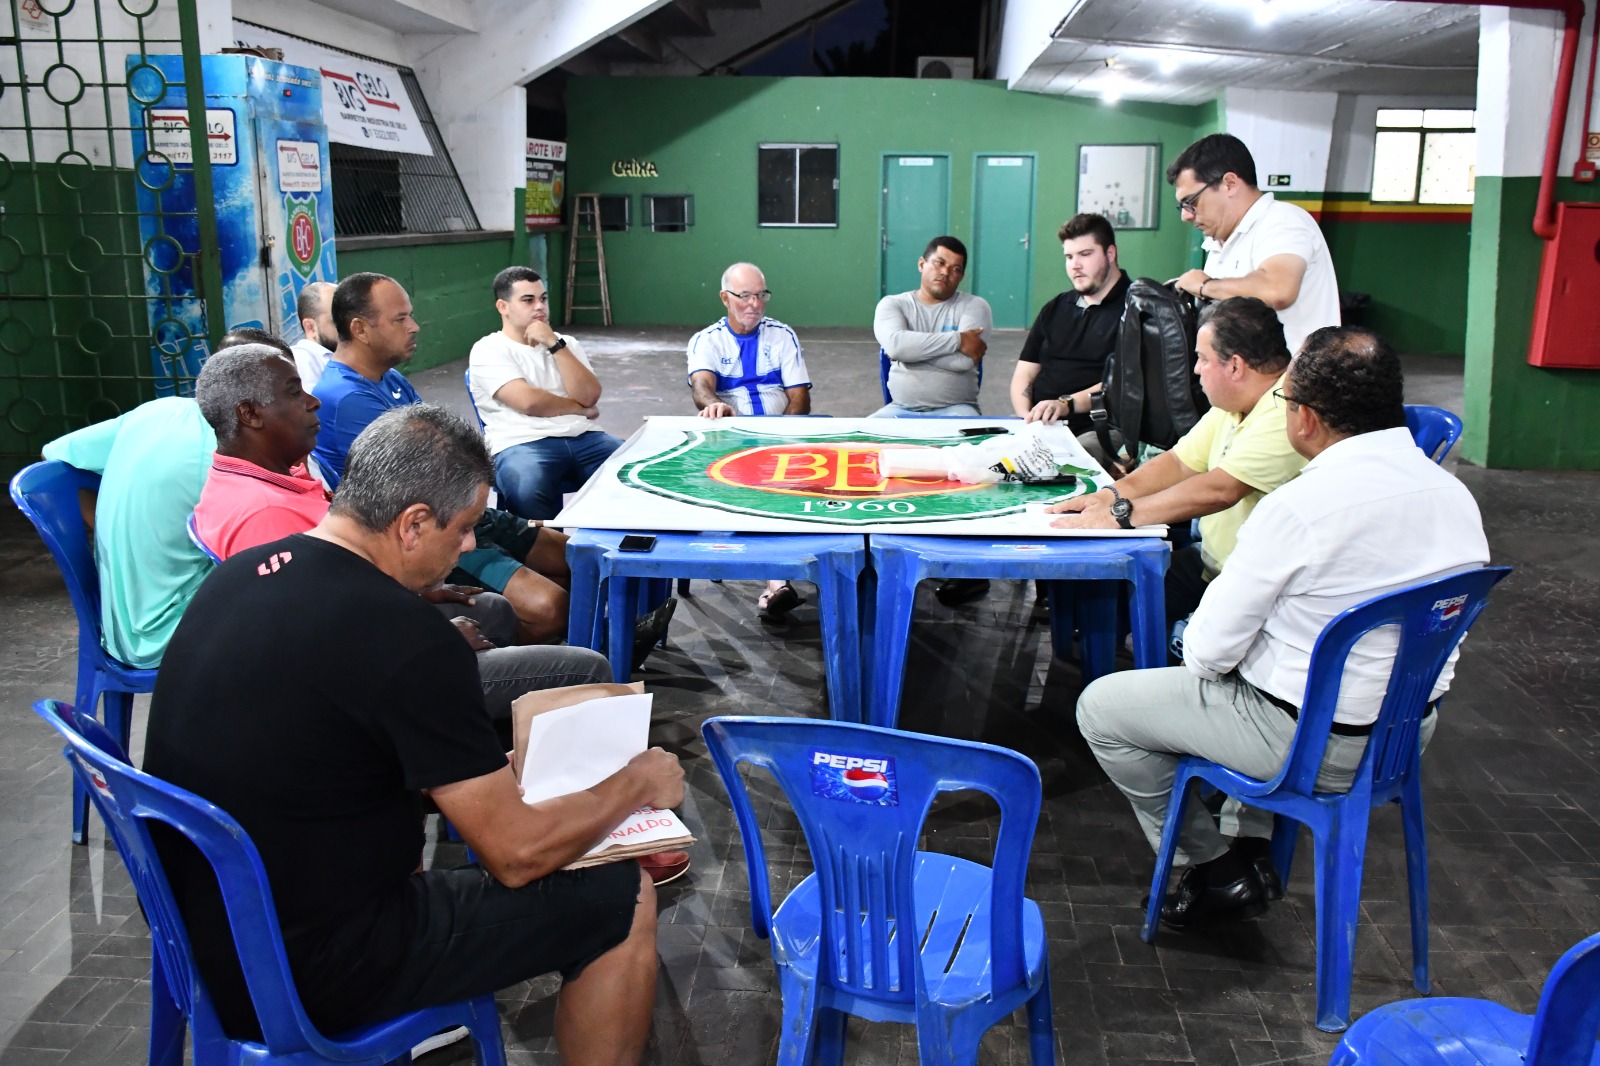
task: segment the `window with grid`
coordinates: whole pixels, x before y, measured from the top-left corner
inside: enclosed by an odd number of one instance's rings
[[[836,227],[838,218],[838,144],[760,144],[758,151],[758,221],[761,226],[805,227],[809,226]]]
[[[1468,109],[1378,109],[1376,119],[1376,133],[1371,201],[1429,204],[1473,204],[1475,167],[1475,111]]]

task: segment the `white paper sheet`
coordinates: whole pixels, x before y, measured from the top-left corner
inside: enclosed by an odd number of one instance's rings
[[[540,714],[531,719],[522,780],[525,802],[533,803],[588,789],[626,766],[631,759],[647,749],[652,697],[649,693],[602,698]]]

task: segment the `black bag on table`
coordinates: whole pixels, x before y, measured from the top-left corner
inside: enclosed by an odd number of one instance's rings
[[[1188,294],[1149,278],[1140,278],[1129,286],[1116,349],[1107,361],[1102,396],[1095,399],[1090,414],[1104,453],[1117,456],[1126,471],[1137,465],[1141,441],[1163,449],[1171,448],[1200,418],[1210,406],[1193,371],[1198,312],[1197,302]],[[1109,430],[1114,427],[1121,432],[1123,445],[1121,454],[1113,445]]]

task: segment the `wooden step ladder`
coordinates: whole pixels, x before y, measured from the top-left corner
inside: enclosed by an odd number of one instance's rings
[[[602,312],[604,325],[610,326],[612,322],[604,247],[600,221],[599,194],[576,194],[566,279],[564,325],[571,325],[574,310],[598,310]],[[599,304],[575,303],[575,291],[579,288],[590,290],[598,288]],[[578,279],[579,266],[590,264],[596,267],[596,279]],[[592,258],[580,255],[580,245],[592,241],[594,252]]]

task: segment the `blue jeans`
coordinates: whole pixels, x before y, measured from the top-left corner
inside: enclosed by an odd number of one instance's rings
[[[889,403],[868,417],[918,417],[941,416],[981,417],[981,412],[976,404],[962,403],[935,408],[921,409],[910,408],[893,403]]]
[[[496,485],[505,509],[526,519],[552,520],[561,509],[563,492],[577,491],[624,441],[601,431],[592,430],[570,438],[544,438],[506,448],[494,457]]]

